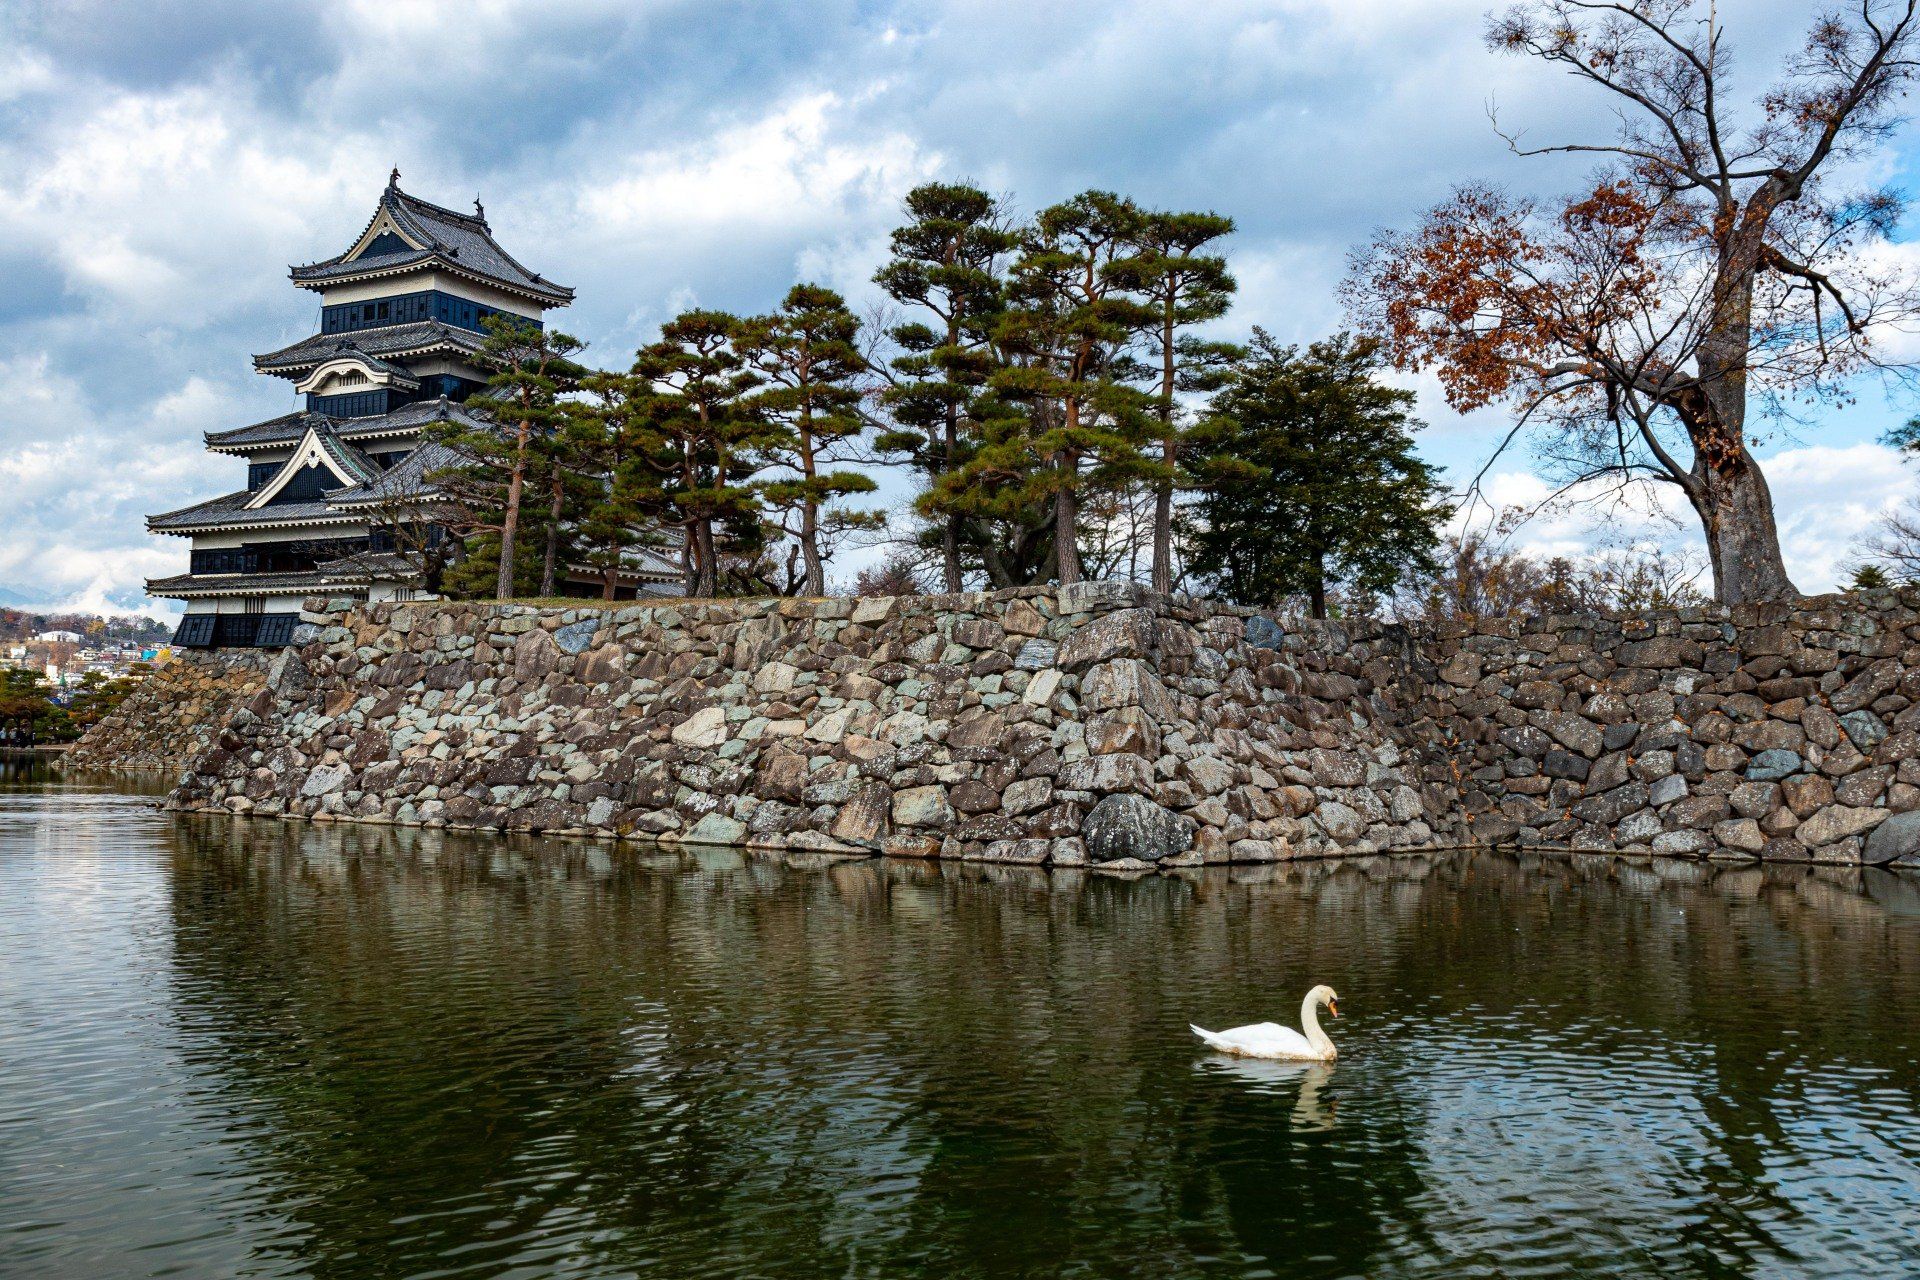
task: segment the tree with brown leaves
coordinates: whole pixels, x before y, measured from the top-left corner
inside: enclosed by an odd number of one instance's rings
[[[1702,523],[1717,600],[1730,603],[1795,595],[1783,563],[1768,485],[1752,453],[1755,422],[1785,414],[1790,403],[1845,398],[1848,378],[1879,362],[1873,337],[1920,314],[1912,281],[1874,260],[1903,208],[1898,193],[1836,191],[1827,172],[1885,137],[1914,66],[1915,0],[1868,0],[1821,16],[1749,121],[1724,96],[1730,59],[1715,11],[1692,0],[1526,0],[1489,24],[1490,47],[1539,59],[1614,97],[1623,123],[1610,143],[1529,148],[1508,137],[1517,154],[1592,153],[1606,158],[1591,188],[1552,208],[1480,185],[1461,189],[1408,232],[1384,234],[1355,257],[1346,287],[1350,307],[1402,369],[1434,368],[1450,403],[1463,412],[1499,402],[1515,408],[1519,429],[1535,425],[1568,482],[1649,478],[1678,486]]]

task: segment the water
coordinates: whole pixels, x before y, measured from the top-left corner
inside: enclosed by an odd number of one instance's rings
[[[0,781],[0,1276],[271,1276],[1892,1276],[1920,1272],[1920,879],[1873,873],[1463,856],[1126,881],[899,863],[797,865],[718,852],[687,856],[161,815],[144,797],[17,771]],[[1339,1063],[1329,1068],[1237,1063],[1200,1051],[1185,1027],[1293,1017],[1314,981],[1340,989]]]

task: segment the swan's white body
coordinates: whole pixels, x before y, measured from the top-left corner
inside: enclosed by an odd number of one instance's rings
[[[1301,1020],[1305,1033],[1270,1022],[1247,1025],[1218,1032],[1209,1031],[1190,1024],[1190,1029],[1213,1049],[1225,1053],[1256,1058],[1317,1061],[1333,1061],[1337,1056],[1337,1049],[1318,1023],[1317,1007],[1325,1003],[1337,1018],[1337,996],[1329,986],[1321,985],[1310,990],[1301,1006]]]

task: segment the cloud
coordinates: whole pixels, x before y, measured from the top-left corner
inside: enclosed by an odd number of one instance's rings
[[[184,541],[148,538],[141,518],[238,485],[241,463],[204,455],[199,435],[283,412],[295,401],[285,383],[253,375],[247,357],[311,333],[318,304],[285,280],[285,265],[335,254],[359,231],[392,164],[421,195],[458,206],[481,193],[504,243],[536,269],[581,291],[557,323],[589,341],[592,358],[618,364],[682,305],[765,310],[798,278],[820,279],[865,304],[904,190],[927,177],[975,178],[1027,210],[1098,185],[1165,207],[1218,209],[1240,224],[1229,249],[1243,285],[1228,333],[1260,323],[1287,341],[1309,341],[1344,323],[1334,293],[1347,249],[1474,178],[1551,191],[1584,172],[1585,162],[1518,162],[1486,122],[1488,102],[1539,142],[1603,136],[1613,125],[1606,101],[1549,70],[1481,48],[1485,0],[1226,0],[1206,5],[981,0],[821,0],[801,6],[734,0],[299,0],[156,6],[71,0],[8,8],[0,69],[0,370],[0,475],[11,501],[0,585],[34,594],[116,597],[184,564]],[[1903,474],[1881,455],[1847,453],[1907,415],[1894,404],[1830,415],[1770,469],[1795,570],[1811,584],[1834,572],[1840,546]],[[1452,415],[1422,375],[1423,449],[1458,479],[1486,463],[1506,423],[1500,414]],[[1730,19],[1742,65],[1765,71],[1805,22],[1801,0],[1747,0]],[[1857,463],[1878,468],[1861,484],[1802,471]],[[1873,175],[1902,172],[1913,148],[1905,136]],[[1576,521],[1541,535],[1574,546],[1591,531]],[[1514,452],[1500,466],[1524,476],[1527,456]]]
[[[1859,545],[1883,516],[1920,495],[1920,477],[1895,449],[1872,442],[1845,446],[1812,446],[1784,449],[1762,460],[1775,501],[1784,558],[1791,578],[1802,591],[1835,590],[1849,578]],[[1582,486],[1519,527],[1510,544],[1533,556],[1579,558],[1603,548],[1657,548],[1705,563],[1704,542],[1697,519],[1674,486],[1642,480],[1623,491],[1597,485]],[[1490,475],[1484,483],[1487,504],[1455,513],[1454,530],[1486,529],[1501,510],[1537,510],[1554,494],[1554,487],[1534,473],[1509,469]]]

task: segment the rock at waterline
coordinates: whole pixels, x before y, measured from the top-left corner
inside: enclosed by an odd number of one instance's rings
[[[1107,796],[1088,813],[1081,832],[1090,859],[1097,864],[1130,857],[1152,863],[1187,850],[1194,840],[1194,823],[1139,795],[1121,793]]]
[[[1877,865],[1893,863],[1903,865],[1920,865],[1920,811],[1911,811],[1894,815],[1881,823],[1867,838],[1863,858],[1864,862]]]

